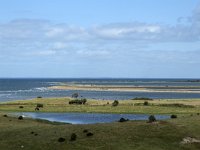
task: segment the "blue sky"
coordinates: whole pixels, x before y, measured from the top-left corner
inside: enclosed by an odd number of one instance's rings
[[[117,77],[140,78],[200,78],[200,72],[199,68],[200,64],[200,0],[194,0],[131,0],[120,1],[112,0],[41,0],[0,0],[0,77]]]

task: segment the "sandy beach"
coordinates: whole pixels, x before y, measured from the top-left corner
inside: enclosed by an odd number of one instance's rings
[[[49,89],[58,90],[77,90],[94,91],[107,91],[130,92],[167,92],[184,93],[200,93],[200,87],[196,87],[190,86],[192,87],[178,86],[167,87],[163,86],[126,86],[120,85],[122,86],[100,85],[91,85],[73,84],[68,84],[70,85],[66,85],[52,86],[48,87]]]

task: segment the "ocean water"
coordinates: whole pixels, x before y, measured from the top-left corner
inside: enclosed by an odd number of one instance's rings
[[[60,85],[68,83],[79,84],[105,85],[111,85],[144,86],[164,86],[168,87],[173,86],[186,86],[200,87],[199,79],[143,79],[0,79],[0,100],[1,102],[5,101],[20,100],[36,98],[37,96],[48,97],[58,97],[71,96],[74,92],[78,92],[82,96],[86,98],[101,99],[122,100],[129,99],[137,97],[146,97],[160,99],[169,98],[167,99],[179,98],[177,99],[186,98],[200,98],[200,93],[190,93],[158,92],[120,92],[114,91],[116,92],[108,91],[85,91],[63,90],[54,90],[48,89],[49,86]]]

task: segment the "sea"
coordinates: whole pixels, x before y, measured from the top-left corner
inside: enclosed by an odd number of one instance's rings
[[[44,97],[70,97],[73,93],[78,92],[81,97],[88,98],[105,100],[109,99],[110,100],[123,100],[132,99],[136,97],[146,97],[154,99],[173,99],[196,98],[200,98],[200,93],[190,93],[168,92],[142,92],[112,91],[86,91],[64,90],[56,90],[50,89],[47,87],[68,84],[72,84],[107,85],[111,85],[144,86],[162,86],[169,87],[173,86],[177,87],[179,86],[190,87],[190,86],[200,88],[200,79],[131,79],[119,78],[121,79],[113,78],[102,78],[98,79],[90,78],[36,78],[0,78],[0,102],[3,102],[17,100],[26,100],[35,98],[39,96]]]

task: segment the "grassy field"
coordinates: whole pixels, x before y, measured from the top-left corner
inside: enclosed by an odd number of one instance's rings
[[[196,99],[190,100],[149,100],[147,106],[144,106],[144,100],[127,100],[119,101],[119,105],[114,107],[111,100],[87,100],[86,105],[69,105],[70,98],[39,98],[31,100],[15,101],[10,102],[0,103],[0,150],[17,150],[21,149],[30,150],[30,149],[37,150],[61,150],[65,149],[76,150],[150,150],[200,150],[200,100]],[[83,112],[122,113],[134,113],[157,114],[177,114],[178,118],[176,119],[172,119],[150,123],[146,121],[136,121],[118,122],[103,124],[77,125],[54,123],[42,120],[24,119],[19,121],[17,117],[9,116],[9,112],[17,112],[21,111],[25,112],[30,111],[30,112],[35,111],[36,104],[43,104],[43,108],[40,108],[39,112]],[[74,141],[69,141],[72,133],[77,134],[77,139]],[[95,135],[88,137],[85,132],[83,132],[86,129]],[[64,138],[63,142],[58,141],[60,137]],[[23,109],[19,107],[23,105]]]
[[[65,149],[76,150],[141,150],[200,150],[200,144],[198,141],[200,138],[200,116],[196,114],[192,115],[194,116],[187,115],[184,117],[179,117],[175,119],[163,121],[159,121],[152,123],[148,123],[145,121],[131,121],[120,123],[120,122],[104,124],[82,125],[58,124],[49,123],[44,121],[33,120],[29,119],[19,120],[10,116],[4,117],[5,112],[0,113],[0,150],[22,150],[20,149],[28,150],[61,150]],[[190,138],[189,137],[198,142],[192,144],[192,140],[187,143],[182,143],[184,139]],[[95,135],[88,137],[83,131],[86,129]],[[77,137],[75,141],[70,141],[71,133],[75,133]],[[57,142],[60,137],[64,138],[66,140],[63,142]]]
[[[29,100],[15,101],[3,103],[0,103],[0,111],[14,111],[18,112],[20,111],[27,112],[31,112],[35,111],[35,108],[37,104],[43,104],[43,108],[40,108],[39,112],[74,112],[103,113],[133,113],[154,114],[185,114],[200,113],[200,101],[199,99],[187,100],[153,100],[148,101],[148,106],[144,106],[144,104],[145,100],[123,100],[119,101],[119,105],[115,107],[112,106],[113,101],[111,100],[87,100],[87,103],[84,105],[69,105],[69,101],[73,99],[69,98],[35,98],[37,99]],[[20,106],[24,106],[21,109]]]

